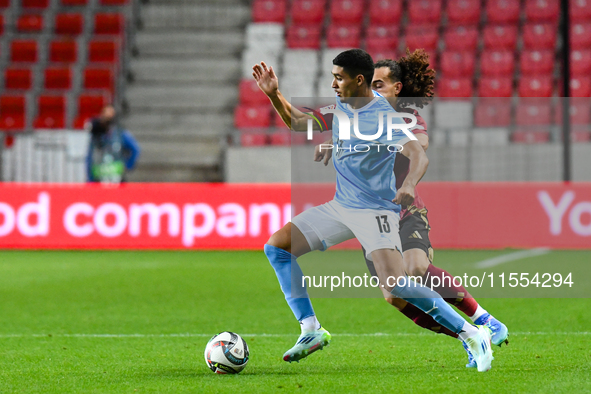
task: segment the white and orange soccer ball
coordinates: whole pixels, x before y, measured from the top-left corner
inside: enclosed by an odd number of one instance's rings
[[[235,333],[226,331],[213,336],[209,341],[205,349],[204,355],[207,366],[214,372],[218,374],[236,374],[242,371],[245,367],[249,359],[249,350],[245,340]]]

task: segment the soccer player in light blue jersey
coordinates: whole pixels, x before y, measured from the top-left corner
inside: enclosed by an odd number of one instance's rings
[[[333,121],[334,164],[337,174],[337,184],[335,198],[327,203],[307,210],[296,217],[273,235],[265,246],[265,253],[275,271],[289,306],[300,323],[302,332],[295,345],[283,355],[285,362],[297,361],[329,344],[331,337],[330,333],[321,327],[302,281],[303,274],[297,263],[297,258],[313,250],[323,250],[349,239],[357,238],[364,248],[368,259],[372,260],[381,285],[394,296],[405,300],[431,316],[442,325],[460,336],[475,357],[479,371],[487,371],[491,368],[492,355],[490,331],[486,327],[473,325],[465,320],[434,291],[410,280],[406,276],[402,259],[398,226],[400,205],[409,205],[414,201],[414,188],[427,170],[428,160],[417,139],[399,129],[387,134],[389,119],[385,114],[395,112],[387,100],[371,89],[374,67],[371,55],[357,48],[340,53],[333,61],[332,73],[334,77],[332,86],[337,96],[335,105],[325,110],[336,114]],[[275,71],[263,62],[253,67],[253,76],[287,126],[296,131],[305,131],[310,117],[295,108],[281,95]],[[409,174],[397,191],[393,169],[396,152],[389,147],[402,147],[401,153],[410,160]],[[358,123],[357,132],[341,125]],[[363,149],[355,149],[355,145],[362,145]],[[406,123],[399,119],[400,128]]]

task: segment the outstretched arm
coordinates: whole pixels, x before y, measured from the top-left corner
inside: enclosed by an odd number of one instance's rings
[[[253,68],[253,75],[259,87],[269,98],[273,106],[284,122],[291,130],[298,131],[307,131],[307,121],[312,118],[292,106],[286,98],[281,93],[278,88],[278,79],[272,67],[267,67],[266,63],[256,64]],[[314,129],[318,129],[318,126],[314,123]]]
[[[414,201],[415,196],[414,192],[417,185],[426,172],[429,161],[421,145],[416,141],[410,141],[405,144],[401,153],[410,160],[409,168],[409,172],[402,185],[398,190],[395,198],[392,202],[402,205],[411,205]]]

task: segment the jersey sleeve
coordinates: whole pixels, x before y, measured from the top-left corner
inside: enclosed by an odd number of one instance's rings
[[[313,117],[319,127],[321,132],[328,131],[332,130],[333,126],[333,120],[334,114],[325,112],[331,109],[335,109],[337,105],[332,105],[322,107],[318,109],[306,108],[308,110],[307,114]]]

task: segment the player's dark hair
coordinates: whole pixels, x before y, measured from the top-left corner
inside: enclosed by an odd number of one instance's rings
[[[352,49],[342,52],[333,59],[333,65],[342,67],[347,74],[353,78],[361,74],[365,79],[366,84],[370,87],[373,78],[374,68],[373,60],[367,52],[361,49]]]
[[[396,104],[398,108],[405,108],[412,105],[417,107],[422,108],[430,102],[434,94],[435,69],[429,68],[429,56],[424,49],[417,49],[411,54],[407,47],[406,56],[401,58],[396,61],[390,59],[380,60],[375,64],[375,68],[389,67],[390,71],[389,77],[395,82],[402,82],[402,87]]]

